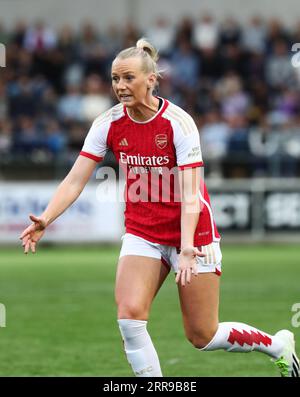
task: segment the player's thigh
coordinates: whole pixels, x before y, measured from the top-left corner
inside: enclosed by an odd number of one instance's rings
[[[218,326],[219,298],[219,291],[220,277],[214,273],[198,273],[197,277],[193,276],[191,283],[184,286],[178,285],[179,295],[184,325],[187,336],[192,337],[196,334],[210,334],[215,332]]]
[[[119,260],[116,277],[115,297],[118,308],[118,318],[131,318],[143,320],[147,320],[152,301],[170,271],[161,261],[160,259],[149,257],[134,255],[124,255]]]

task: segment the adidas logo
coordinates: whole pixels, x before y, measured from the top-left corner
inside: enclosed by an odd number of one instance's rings
[[[128,146],[128,143],[126,138],[124,138],[119,142],[119,146]]]

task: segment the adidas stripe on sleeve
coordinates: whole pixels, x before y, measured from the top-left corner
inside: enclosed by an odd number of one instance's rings
[[[165,117],[169,119],[172,125],[174,136],[174,144],[176,152],[177,164],[180,169],[195,167],[199,166],[203,166],[202,154],[201,149],[199,132],[195,123],[193,119],[190,115],[180,108],[174,104],[170,104],[165,113]]]
[[[80,153],[80,155],[87,157],[95,161],[100,162],[104,157],[108,149],[107,144],[107,138],[108,132],[110,128],[111,120],[109,119],[103,119],[102,117],[96,119],[93,123],[85,139],[84,144]]]

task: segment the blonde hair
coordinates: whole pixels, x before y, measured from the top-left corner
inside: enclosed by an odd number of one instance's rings
[[[142,71],[146,73],[154,73],[158,79],[162,75],[158,69],[157,61],[159,60],[158,52],[153,45],[144,38],[140,38],[137,42],[135,47],[131,47],[123,50],[117,55],[115,59],[125,59],[135,57],[141,58],[142,62]]]

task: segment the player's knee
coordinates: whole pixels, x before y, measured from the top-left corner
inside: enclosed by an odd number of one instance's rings
[[[121,319],[125,319],[146,320],[148,317],[148,312],[147,308],[142,305],[135,303],[123,303],[118,305],[118,318]]]
[[[209,343],[213,338],[217,330],[216,328],[202,328],[204,329],[199,329],[191,331],[187,335],[188,340],[190,341],[195,348],[200,349],[201,349],[208,345]]]

